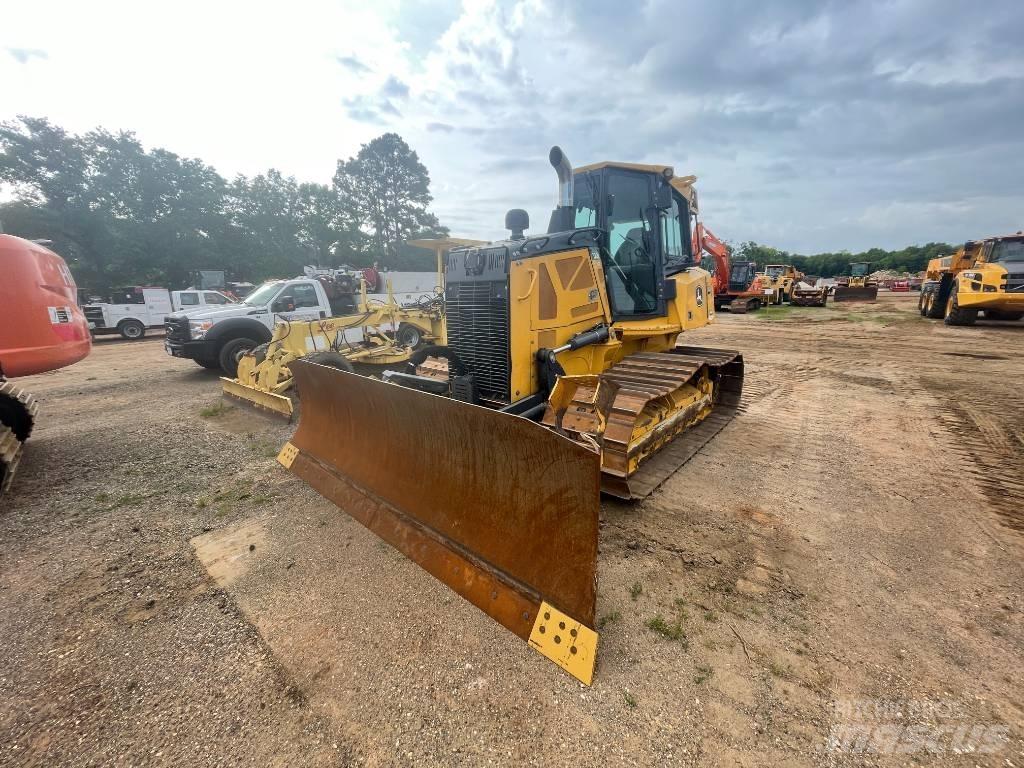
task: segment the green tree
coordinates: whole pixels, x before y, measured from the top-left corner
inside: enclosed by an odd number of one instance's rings
[[[333,184],[344,207],[367,234],[372,257],[388,267],[403,266],[400,247],[403,242],[422,232],[448,234],[428,208],[432,200],[429,190],[429,174],[417,155],[399,135],[387,133],[362,146],[355,157],[338,163]]]

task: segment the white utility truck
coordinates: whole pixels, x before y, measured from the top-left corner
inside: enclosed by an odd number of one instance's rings
[[[82,308],[88,322],[90,330],[93,334],[118,333],[126,339],[133,340],[143,338],[147,328],[164,327],[166,316],[176,311],[188,312],[218,308],[234,303],[233,299],[217,291],[192,289],[173,291],[157,287],[130,286],[113,291],[106,301],[83,302]]]

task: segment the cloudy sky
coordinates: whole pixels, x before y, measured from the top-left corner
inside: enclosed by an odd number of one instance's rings
[[[677,173],[697,173],[704,220],[719,236],[735,242],[752,239],[803,253],[959,239],[1024,228],[1024,1],[911,0],[812,2],[541,0],[509,1],[244,2],[177,0],[173,3],[55,1],[4,5],[0,27],[0,120],[20,114],[44,115],[74,132],[101,126],[135,131],[143,142],[204,159],[226,176],[276,167],[303,180],[329,181],[336,161],[383,131],[397,131],[417,150],[432,174],[435,210],[456,236],[499,237],[506,208],[526,207],[538,229],[544,228],[556,189],[546,150],[557,142],[577,165],[603,159],[674,164]]]

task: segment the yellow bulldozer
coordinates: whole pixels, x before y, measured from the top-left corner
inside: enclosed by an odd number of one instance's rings
[[[878,286],[877,281],[872,278],[869,273],[870,263],[866,262],[850,263],[850,274],[838,277],[833,297],[834,302],[854,301],[873,302],[877,301]]]
[[[236,378],[221,378],[223,393],[230,398],[291,419],[294,414],[294,378],[290,369],[296,360],[307,357],[320,364],[363,374],[380,374],[384,368],[408,361],[416,349],[425,345],[445,344],[441,262],[444,254],[452,248],[481,244],[481,242],[456,237],[408,241],[412,245],[434,251],[438,262],[438,286],[434,295],[425,296],[412,303],[401,304],[395,300],[390,280],[385,279],[387,297],[383,301],[367,297],[366,280],[359,280],[359,298],[351,314],[314,320],[281,320],[276,323],[271,340],[243,355],[239,361]]]
[[[602,162],[573,170],[564,153],[555,146],[548,157],[558,176],[558,201],[545,234],[527,236],[527,212],[515,209],[506,215],[509,240],[449,251],[445,265],[446,343],[378,381],[302,359],[291,365],[303,405],[296,433],[279,454],[280,463],[419,565],[583,682],[591,683],[597,649],[595,613],[600,492],[631,500],[647,496],[713,437],[734,416],[742,391],[743,360],[739,352],[682,345],[678,338],[713,321],[712,279],[695,258],[690,233],[698,210],[694,176],[676,176],[671,166]]]

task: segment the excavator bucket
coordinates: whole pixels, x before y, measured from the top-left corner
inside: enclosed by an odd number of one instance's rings
[[[877,300],[878,289],[876,285],[866,286],[849,286],[837,285],[833,297],[834,302],[854,301],[873,302]]]
[[[302,403],[297,431],[278,457],[281,464],[442,582],[585,683],[591,682],[596,654],[595,610],[600,471],[598,452],[523,418],[300,360],[291,365]]]

